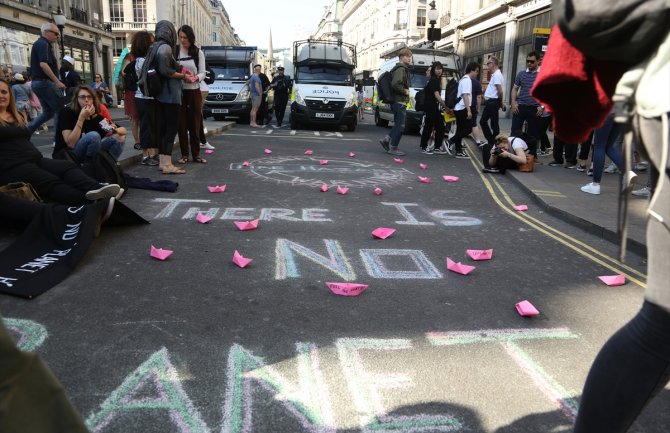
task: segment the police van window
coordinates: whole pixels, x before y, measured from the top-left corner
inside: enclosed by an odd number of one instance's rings
[[[342,68],[330,66],[299,66],[297,72],[297,80],[302,83],[334,83],[350,85],[354,83],[352,71],[350,68]]]
[[[428,81],[428,77],[426,77],[426,69],[417,69],[410,71],[410,87],[415,88],[424,88]]]
[[[216,65],[210,65],[214,73],[215,79],[236,79],[245,80],[249,78],[249,66],[245,64],[246,65],[240,65],[230,64],[222,66]]]

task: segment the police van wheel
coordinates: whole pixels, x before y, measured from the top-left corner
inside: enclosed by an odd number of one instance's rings
[[[379,110],[377,108],[375,111],[375,125],[377,126],[384,127],[388,127],[389,121],[381,118],[379,114]]]
[[[356,123],[354,122],[347,124],[347,130],[350,132],[354,132],[356,128]]]
[[[290,127],[293,131],[294,130],[300,129],[297,127],[299,126],[297,121],[291,116],[290,119]]]

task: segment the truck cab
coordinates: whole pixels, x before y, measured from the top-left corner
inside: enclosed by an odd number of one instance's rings
[[[250,46],[203,46],[202,49],[207,63],[214,75],[215,82],[209,85],[209,93],[206,99],[203,111],[205,117],[213,116],[215,120],[222,120],[228,117],[236,117],[242,121],[248,121],[251,108],[251,102],[248,82],[253,72],[253,64],[256,54],[257,48]]]
[[[415,110],[415,96],[418,91],[424,88],[428,81],[426,72],[431,66],[433,62],[438,61],[443,64],[442,89],[444,90],[448,81],[454,79],[458,80],[461,75],[460,57],[453,52],[428,48],[409,48],[412,52],[412,62],[409,66],[410,100],[407,105],[405,129],[405,133],[415,132],[419,130],[424,112]],[[393,114],[389,105],[374,97],[375,122],[377,126],[387,127],[389,123],[393,121]],[[398,52],[405,46],[395,48],[381,55],[382,62],[379,68],[378,77],[383,73],[392,69],[399,61]]]
[[[338,126],[345,125],[349,131],[354,131],[357,124],[357,97],[353,71],[356,66],[356,55],[355,46],[340,41],[320,40],[304,40],[294,42],[293,49],[294,79],[292,101],[290,109],[290,124],[292,129],[297,129],[301,126]]]

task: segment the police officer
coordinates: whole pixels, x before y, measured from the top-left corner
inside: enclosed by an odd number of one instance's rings
[[[281,127],[288,99],[289,94],[292,88],[292,82],[289,76],[284,75],[284,67],[280,66],[277,69],[277,75],[274,76],[270,86],[274,89],[274,105],[276,118],[278,127]]]

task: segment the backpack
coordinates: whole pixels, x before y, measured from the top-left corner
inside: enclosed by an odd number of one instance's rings
[[[148,59],[150,53],[152,54],[151,58],[151,62],[145,61],[142,67],[141,74],[137,83],[144,96],[156,98],[160,93],[162,89],[162,78],[160,73],[158,70],[157,54],[159,47],[166,43],[161,41],[159,42],[155,42],[150,48],[147,58]]]
[[[104,183],[117,184],[122,188],[126,188],[126,183],[123,171],[112,155],[106,149],[100,149],[92,159],[92,160],[85,162],[82,167],[83,170],[86,174],[99,182]]]
[[[458,89],[458,84],[459,82],[455,79],[453,79],[448,81],[445,91],[445,104],[448,108],[453,110],[458,102],[459,102],[461,98],[457,97]]]
[[[400,66],[396,66],[390,71],[386,71],[380,75],[377,81],[377,87],[378,99],[385,103],[393,103],[393,95],[392,84],[393,72]]]
[[[415,93],[415,100],[414,107],[415,111],[425,111],[425,98],[426,100],[425,93],[425,89],[421,89]]]
[[[138,87],[137,85],[138,77],[136,71],[136,61],[134,60],[129,63],[126,66],[123,70],[123,86],[125,90],[130,91],[136,91]]]
[[[523,131],[516,130],[511,133],[512,136],[518,138],[522,139],[528,146],[530,156],[531,155],[537,156],[537,145],[538,143],[536,138]],[[511,145],[513,143],[510,143],[510,147]]]
[[[209,85],[213,84],[215,80],[215,76],[214,72],[209,65],[205,61],[205,72],[206,70],[205,79],[203,80],[205,84]],[[197,70],[199,70],[199,48],[197,54],[193,59]]]

